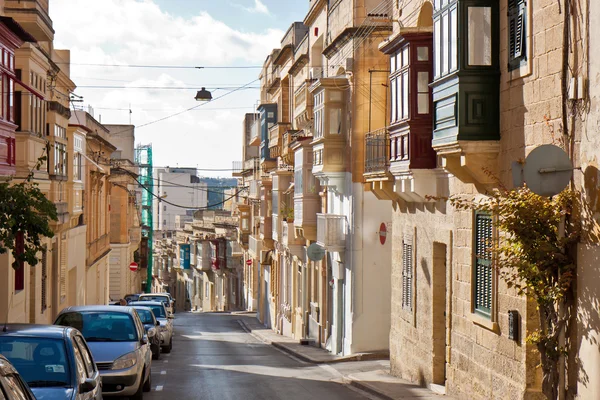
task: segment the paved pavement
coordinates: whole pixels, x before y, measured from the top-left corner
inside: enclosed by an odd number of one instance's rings
[[[342,375],[334,369],[297,360],[256,338],[245,331],[240,324],[238,315],[203,313],[177,313],[175,319],[175,335],[171,354],[162,354],[161,359],[153,362],[152,373],[152,392],[145,394],[144,399],[169,399],[176,400],[197,399],[234,400],[273,399],[297,400],[314,399],[335,399],[354,400],[372,398],[344,384]]]

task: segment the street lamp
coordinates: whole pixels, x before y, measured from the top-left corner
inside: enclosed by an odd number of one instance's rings
[[[201,87],[203,88],[199,91],[197,93],[195,97],[196,101],[210,101],[212,100],[212,96],[211,92],[206,90],[205,87]]]

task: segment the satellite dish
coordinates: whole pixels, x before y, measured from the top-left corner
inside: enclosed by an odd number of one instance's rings
[[[522,179],[533,192],[542,196],[552,196],[556,195],[566,188],[572,176],[573,166],[569,157],[563,149],[554,145],[546,144],[536,148],[528,155],[522,168]]]
[[[325,255],[325,248],[316,243],[312,243],[307,249],[307,255],[310,260],[314,261],[318,261],[322,260]]]

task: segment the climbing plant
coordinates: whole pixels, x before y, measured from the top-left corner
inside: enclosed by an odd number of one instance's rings
[[[559,379],[559,364],[562,356],[567,354],[567,349],[560,339],[565,332],[571,316],[572,306],[572,293],[576,264],[574,247],[580,236],[580,225],[577,215],[579,193],[569,188],[550,198],[537,195],[525,186],[510,190],[500,184],[498,189],[493,190],[484,200],[477,201],[458,196],[449,198],[450,203],[458,210],[478,210],[488,212],[494,216],[499,233],[499,238],[488,244],[494,253],[496,269],[509,288],[514,288],[519,295],[524,295],[535,302],[539,317],[539,327],[528,335],[527,342],[535,346],[540,354],[543,377],[542,390],[548,399],[558,399]]]

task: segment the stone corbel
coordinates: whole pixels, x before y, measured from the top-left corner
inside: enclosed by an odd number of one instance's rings
[[[463,182],[486,186],[494,184],[498,175],[498,157],[500,149],[500,145],[498,141],[460,141],[455,143],[441,147],[436,148],[438,155],[441,156],[443,169],[445,169]]]

